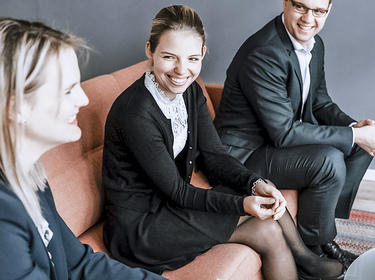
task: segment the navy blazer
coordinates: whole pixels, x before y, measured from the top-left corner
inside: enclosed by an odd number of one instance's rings
[[[105,253],[94,253],[90,247],[81,243],[68,228],[57,212],[52,195],[48,186],[44,192],[38,192],[44,216],[53,232],[53,236],[48,246],[52,261],[33,222],[27,213],[22,203],[4,181],[0,179],[0,279],[33,279],[37,280],[50,279],[131,279],[165,279],[160,276],[142,269],[130,268],[110,258]]]
[[[236,54],[227,71],[227,77],[224,85],[223,96],[215,121],[216,126],[224,144],[238,147],[248,150],[247,157],[256,149],[263,145],[271,145],[275,147],[287,147],[312,144],[324,144],[333,146],[347,154],[351,152],[353,135],[351,128],[347,126],[355,120],[346,115],[331,99],[327,92],[324,67],[324,46],[321,38],[317,34],[315,38],[316,42],[312,51],[312,58],[310,64],[311,83],[308,97],[302,111],[302,91],[303,87],[299,63],[291,41],[281,20],[281,16],[278,16],[245,41]]]

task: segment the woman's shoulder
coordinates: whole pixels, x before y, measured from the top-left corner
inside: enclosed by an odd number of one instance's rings
[[[22,203],[13,191],[9,187],[4,181],[0,180],[0,221],[9,221],[9,220],[13,222],[18,221],[22,223],[26,221],[28,216],[24,207]]]
[[[189,102],[190,106],[198,106],[198,107],[203,104],[206,103],[206,98],[200,85],[197,81],[194,81],[187,89],[184,95],[186,100],[190,100],[192,102]]]
[[[6,217],[11,218],[12,220],[16,219],[19,221],[27,222],[25,221],[31,221],[22,202],[15,193],[9,186],[9,183],[5,181],[1,177],[0,182],[0,221]],[[48,201],[49,204],[53,203],[53,199],[51,191],[47,183],[47,185],[44,190],[37,193],[41,200]]]

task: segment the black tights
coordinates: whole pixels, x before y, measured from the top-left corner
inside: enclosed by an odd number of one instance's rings
[[[276,222],[270,219],[262,220],[255,218],[250,218],[238,226],[233,233],[229,241],[232,243],[238,243],[246,245],[254,249],[261,256],[263,265],[263,274],[266,280],[283,279],[287,280],[291,279],[296,280],[297,276],[296,264],[306,272],[313,276],[335,276],[341,274],[342,270],[342,266],[339,262],[325,258],[321,258],[309,250],[304,244],[288,211],[286,211],[284,215]]]

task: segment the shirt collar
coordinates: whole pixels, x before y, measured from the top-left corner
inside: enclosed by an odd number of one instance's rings
[[[148,70],[145,74],[144,84],[149,91],[154,97],[157,100],[165,104],[176,104],[180,101],[177,99],[182,98],[182,94],[178,94],[175,99],[171,100],[168,98],[162,89],[160,89],[158,84],[153,73],[149,71]]]
[[[315,42],[315,40],[313,36],[308,43],[307,48],[306,48],[299,43],[289,32],[285,25],[284,20],[284,12],[282,15],[282,22],[289,37],[290,38],[293,45],[294,49],[299,51],[302,50],[306,51],[310,53],[314,46]]]

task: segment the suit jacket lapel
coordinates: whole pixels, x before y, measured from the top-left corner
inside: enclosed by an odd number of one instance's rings
[[[303,85],[301,72],[299,62],[292,43],[288,35],[284,25],[282,21],[281,15],[276,18],[276,26],[278,33],[285,48],[288,54],[291,59],[295,74],[297,75],[300,87],[300,97],[302,97],[302,91]]]
[[[288,93],[294,108],[296,109],[295,116],[298,120],[301,115],[302,105],[303,83],[302,76],[298,59],[294,49],[294,47],[285,28],[284,24],[282,23],[282,19],[281,15],[276,18],[275,22],[276,24],[276,28],[282,43],[286,51],[289,56],[290,60],[293,70],[292,70],[297,77],[298,82],[299,86],[299,92],[292,91]]]
[[[312,112],[312,102],[314,91],[314,87],[316,83],[317,73],[316,74],[317,68],[316,50],[314,46],[311,52],[312,56],[309,66],[310,76],[310,84],[308,97],[305,103],[304,109],[303,112],[303,121],[313,123],[318,123],[314,116]]]

